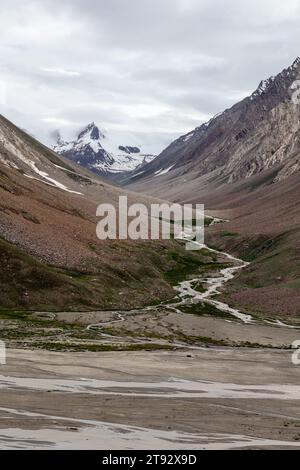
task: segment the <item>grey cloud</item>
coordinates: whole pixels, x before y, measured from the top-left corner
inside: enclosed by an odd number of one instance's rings
[[[239,2],[232,0],[123,0],[26,0],[2,0],[0,24],[2,37],[0,48],[1,58],[0,69],[1,81],[7,83],[7,103],[2,109],[3,113],[47,143],[53,139],[53,131],[58,128],[63,134],[70,135],[81,126],[92,120],[105,127],[128,135],[137,135],[152,151],[159,151],[175,137],[197,126],[205,119],[228,107],[256,88],[260,80],[278,72],[299,56],[298,43],[300,20],[300,0],[259,0]]]

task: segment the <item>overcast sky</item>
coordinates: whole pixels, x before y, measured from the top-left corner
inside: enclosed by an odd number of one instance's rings
[[[257,87],[260,80],[278,72],[290,64],[300,53],[299,33],[300,29],[300,0],[63,0],[1,0],[0,31],[0,90],[1,112],[17,124],[48,144],[57,129],[68,139],[81,127],[92,121],[121,140],[123,145],[141,143],[150,151],[158,152],[175,138],[190,130],[249,94]],[[6,100],[3,99],[3,83],[6,87]]]

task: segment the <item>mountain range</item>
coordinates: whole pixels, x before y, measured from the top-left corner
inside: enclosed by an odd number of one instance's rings
[[[252,94],[241,101],[190,132],[182,136],[173,142],[151,163],[144,167],[142,171],[132,173],[126,181],[132,187],[161,193],[164,197],[168,196],[172,199],[178,197],[178,189],[175,182],[180,183],[180,189],[185,199],[190,191],[195,194],[194,187],[202,188],[206,184],[213,188],[219,188],[223,185],[230,184],[250,177],[270,168],[277,168],[273,181],[279,181],[299,171],[300,139],[300,106],[291,101],[295,91],[294,86],[300,75],[300,58],[297,58],[292,65],[277,75],[261,82],[258,87]],[[176,193],[171,189],[176,187]]]
[[[225,220],[206,229],[206,241],[208,245],[237,255],[251,263],[227,285],[224,295],[226,302],[252,314],[286,316],[299,314],[300,287],[300,107],[294,99],[295,85],[300,77],[300,58],[278,75],[261,82],[252,95],[172,143],[155,160],[145,164],[143,155],[135,145],[120,145],[113,147],[108,137],[93,123],[80,132],[76,140],[68,143],[59,140],[55,153],[0,116],[0,258],[2,269],[0,275],[1,306],[9,308],[60,309],[123,308],[144,304],[172,296],[173,290],[167,272],[199,263],[198,254],[188,253],[175,241],[99,241],[96,237],[96,207],[101,202],[117,203],[119,195],[128,194],[129,202],[142,202],[148,205],[159,200],[205,203],[208,213]],[[110,178],[117,174],[124,187],[120,188],[106,182],[103,176]],[[130,165],[135,169],[128,173]]]
[[[300,60],[298,57],[290,66],[277,75],[261,81],[258,87],[251,95],[170,144],[157,158],[142,169],[125,176],[123,183],[127,188],[177,202],[204,203],[207,211],[229,221],[206,229],[206,240],[210,245],[232,252],[252,263],[228,285],[227,301],[244,309],[254,312],[282,315],[298,315],[300,303],[300,255],[300,106],[294,98],[299,85],[300,73]]]
[[[57,144],[52,148],[55,152],[75,162],[99,175],[103,175],[107,178],[114,178],[118,175],[131,171],[140,169],[155,158],[154,155],[143,153],[139,147],[131,145],[118,145],[105,133],[100,130],[93,121],[79,132],[77,139],[67,142],[62,139],[59,134]]]

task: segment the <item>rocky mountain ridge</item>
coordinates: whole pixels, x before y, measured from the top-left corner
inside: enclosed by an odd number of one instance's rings
[[[250,177],[274,166],[278,166],[278,172],[273,181],[279,181],[300,170],[300,106],[294,98],[299,86],[300,70],[300,58],[296,58],[292,65],[277,75],[261,81],[257,89],[248,97],[213,118],[187,134],[182,136],[169,145],[154,161],[144,167],[142,172],[137,175],[133,172],[128,183],[139,184],[155,178],[161,177],[164,182],[184,175],[188,178],[194,179],[206,175],[210,175],[211,181],[221,183],[232,183]]]
[[[139,147],[127,145],[117,145],[103,132],[93,122],[84,128],[78,135],[77,139],[67,142],[59,136],[57,144],[52,148],[55,152],[69,159],[99,175],[105,176],[109,178],[116,175],[139,169],[144,165],[153,160],[154,156],[148,154],[142,153]]]

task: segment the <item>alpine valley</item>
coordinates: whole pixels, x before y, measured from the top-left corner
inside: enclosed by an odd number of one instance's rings
[[[208,212],[227,220],[226,223],[214,225],[206,231],[206,242],[212,246],[229,251],[246,260],[251,261],[250,266],[242,271],[227,287],[226,299],[231,304],[253,313],[268,316],[294,317],[299,315],[300,307],[300,145],[300,106],[294,99],[300,76],[300,57],[278,75],[261,81],[258,87],[251,95],[170,144],[159,156],[140,171],[133,172],[122,182],[130,189],[178,202],[204,203]]]
[[[300,398],[298,352],[291,351],[300,329],[300,107],[294,100],[294,85],[300,78],[300,62],[298,58],[293,64],[278,75],[262,82],[252,95],[172,143],[155,159],[134,141],[115,142],[92,122],[74,140],[66,143],[61,137],[52,151],[0,115],[0,400],[0,449],[123,449],[173,449],[178,463],[187,464],[185,450],[206,449],[299,449]],[[128,197],[128,204],[141,203],[147,205],[169,201],[206,204],[205,244],[198,243],[195,251],[185,250],[185,239],[149,240],[97,239],[97,208],[100,203],[113,204],[119,221],[118,203],[120,195]],[[107,453],[103,464],[135,464],[130,458]],[[60,76],[79,77],[59,69]],[[152,463],[161,456],[153,453]]]

